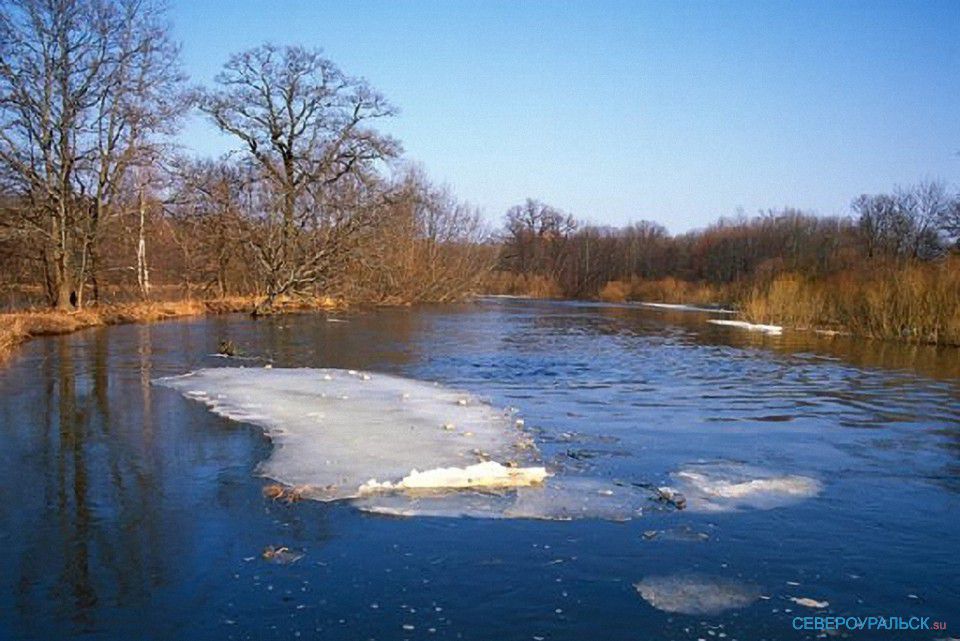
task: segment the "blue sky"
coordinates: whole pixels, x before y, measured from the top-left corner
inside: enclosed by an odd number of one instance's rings
[[[497,223],[508,206],[533,196],[595,223],[620,224],[644,218],[659,221],[675,232],[705,225],[723,214],[791,205],[824,214],[847,213],[852,197],[926,179],[942,179],[956,189],[960,178],[960,2],[688,2],[404,1],[234,0],[227,2],[172,0],[172,19],[192,82],[209,83],[229,54],[267,41],[320,47],[348,73],[365,77],[402,110],[384,129],[402,139],[407,155]],[[200,154],[218,154],[228,143],[200,119],[193,119],[181,139]]]

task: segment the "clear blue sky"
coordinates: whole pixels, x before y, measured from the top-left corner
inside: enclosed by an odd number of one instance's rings
[[[644,218],[660,221],[675,232],[705,225],[720,215],[791,205],[825,214],[846,213],[853,196],[934,177],[960,188],[960,2],[609,2],[465,1],[173,0],[173,22],[192,81],[207,84],[230,53],[268,41],[320,47],[349,74],[364,76],[402,110],[384,129],[402,139],[407,156],[422,163],[430,175],[498,221],[507,207],[533,196],[596,223],[620,224]],[[226,142],[198,119],[186,128],[182,140],[203,155],[223,152]]]

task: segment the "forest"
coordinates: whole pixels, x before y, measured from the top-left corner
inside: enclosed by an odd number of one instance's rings
[[[317,50],[267,44],[230,56],[211,87],[191,86],[181,68],[178,46],[172,41],[164,5],[147,0],[25,0],[4,4],[0,18],[0,268],[9,303],[26,302],[66,310],[131,299],[249,296],[259,313],[269,312],[280,299],[323,295],[368,302],[445,301],[472,289],[493,255],[485,245],[478,213],[430,182],[416,165],[403,158],[401,143],[378,130],[377,124],[397,113],[393,104],[361,78],[352,77]],[[190,112],[201,114],[236,143],[237,152],[215,159],[193,157],[175,143],[179,127]]]
[[[672,236],[662,225],[645,220],[619,229],[583,224],[572,216],[533,199],[510,209],[506,216],[497,267],[486,280],[486,289],[498,293],[544,297],[710,304],[736,308],[750,321],[848,332],[880,338],[895,338],[924,343],[960,345],[960,196],[938,181],[928,181],[882,194],[862,195],[852,201],[849,216],[820,216],[794,209],[770,210],[757,215],[722,218],[707,228]]]
[[[479,293],[625,301],[708,303],[735,306],[747,319],[929,343],[960,344],[960,197],[938,180],[853,199],[848,216],[827,218],[791,208],[722,218],[705,229],[672,235],[660,224],[644,220],[622,228],[596,226],[532,198],[506,212],[502,229],[490,230],[480,212],[430,180],[423,169],[404,155],[401,142],[382,131],[397,108],[365,80],[349,74],[317,49],[266,44],[231,55],[210,87],[193,85],[184,72],[164,4],[150,0],[16,0],[0,8],[0,284],[5,309],[47,308],[71,315],[133,302],[231,300],[230,308],[266,314],[291,304],[401,304],[454,301]],[[178,143],[178,132],[189,115],[198,114],[235,143],[235,151],[220,158],[196,157]]]

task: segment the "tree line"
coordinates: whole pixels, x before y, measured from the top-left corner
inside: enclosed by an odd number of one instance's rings
[[[656,222],[644,221],[619,228],[583,224],[568,214],[534,199],[509,209],[505,219],[496,269],[484,283],[489,292],[545,297],[711,304],[735,307],[749,320],[929,343],[960,345],[960,194],[950,191],[942,182],[930,181],[882,194],[863,195],[852,201],[850,215],[825,217],[789,208],[720,219],[704,229],[673,235]]]
[[[507,211],[501,239],[497,270],[490,283],[505,293],[526,293],[524,287],[559,297],[595,298],[612,282],[675,280],[712,286],[751,287],[786,272],[817,278],[870,264],[937,261],[960,248],[960,194],[951,193],[942,182],[925,182],[887,194],[863,195],[853,200],[850,216],[821,216],[791,208],[766,211],[753,216],[724,217],[703,229],[671,236],[663,225],[645,220],[619,228],[581,223],[572,216],[540,201],[530,200]]]
[[[267,44],[230,56],[211,87],[189,87],[163,3],[155,0],[11,0],[0,7],[0,264],[7,285],[28,285],[51,306],[66,311],[133,292],[146,300],[163,287],[180,289],[184,295],[256,295],[258,311],[269,311],[279,298],[328,294],[375,301],[449,300],[471,289],[495,257],[486,244],[480,217],[403,158],[401,143],[378,129],[378,124],[396,113],[395,107],[365,80],[347,74],[318,50]],[[236,151],[218,160],[191,157],[174,143],[184,117],[197,111],[236,143]]]

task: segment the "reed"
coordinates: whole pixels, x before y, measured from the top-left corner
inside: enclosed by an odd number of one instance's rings
[[[765,285],[755,287],[741,303],[741,308],[747,320],[793,326],[841,329],[858,335],[887,339],[897,339],[917,343],[960,346],[960,257],[955,256],[933,263],[879,263],[822,279],[808,280],[796,275],[782,274]]]
[[[729,288],[714,286],[703,283],[692,282],[670,277],[653,280],[636,278],[610,281],[600,290],[599,299],[609,302],[636,301],[668,303],[707,304],[720,304],[730,299]]]

